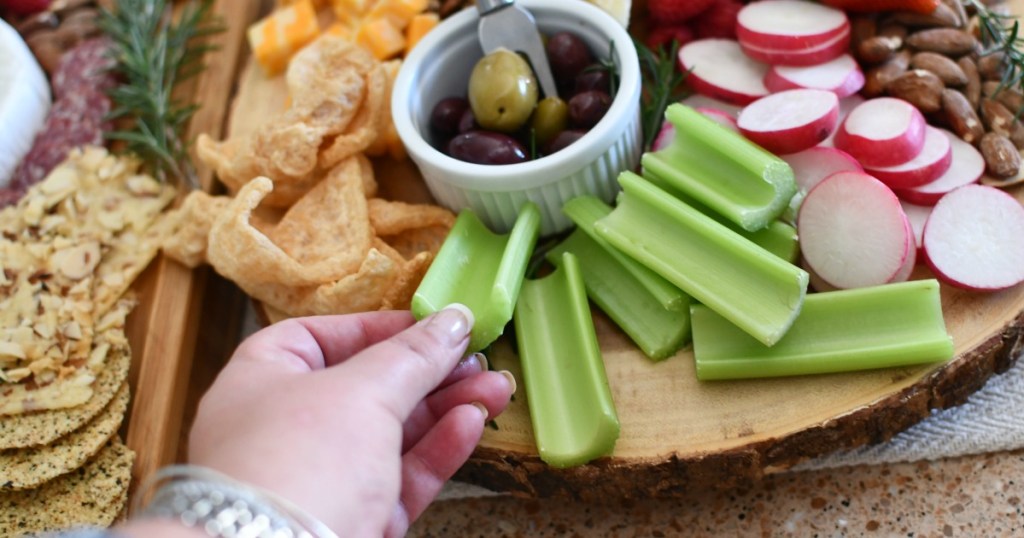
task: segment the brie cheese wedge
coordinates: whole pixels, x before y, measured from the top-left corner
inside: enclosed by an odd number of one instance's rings
[[[15,169],[32,145],[36,135],[44,123],[51,104],[51,95],[48,79],[28,47],[17,31],[0,19],[0,187],[7,186]]]

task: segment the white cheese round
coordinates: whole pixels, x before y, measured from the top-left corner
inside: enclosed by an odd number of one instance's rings
[[[51,95],[48,79],[28,47],[14,28],[0,19],[0,87],[0,187],[7,186],[16,167],[31,147],[36,135],[43,125],[51,104]]]

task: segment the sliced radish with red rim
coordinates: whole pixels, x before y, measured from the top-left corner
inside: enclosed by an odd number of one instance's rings
[[[793,210],[797,210],[807,192],[827,177],[838,172],[848,171],[855,172],[862,172],[863,170],[859,163],[847,154],[834,148],[818,146],[796,153],[781,156],[792,168],[798,189],[796,195],[791,199],[790,206]]]
[[[791,89],[817,89],[831,91],[841,98],[854,94],[863,87],[865,80],[864,75],[855,59],[848,54],[844,54],[834,59],[824,63],[803,67],[775,65],[770,68],[766,74],[764,84],[772,93]]]
[[[950,139],[952,135],[943,130],[928,126],[926,130],[924,145],[919,154],[909,161],[898,166],[877,168],[865,167],[867,172],[885,183],[894,189],[912,188],[927,184],[939,178],[950,168],[952,161],[952,146]]]
[[[884,284],[898,275],[906,260],[912,239],[912,232],[897,198],[887,186],[869,175],[855,172],[839,172],[825,179],[810,191],[804,199],[798,215],[798,230],[803,258],[825,282],[834,287],[846,289]]]
[[[953,286],[976,291],[994,291],[1009,288],[1024,280],[1024,209],[1016,199],[1000,189],[979,185],[967,185],[947,194],[935,206],[925,226],[923,236],[926,261],[938,278]]]
[[[739,132],[735,119],[731,115],[721,110],[701,107],[695,109],[703,115],[726,128],[734,131]],[[673,124],[668,121],[664,121],[651,146],[651,151],[657,151],[671,144],[675,136],[675,130]]]
[[[898,189],[894,191],[902,199],[915,204],[924,205],[934,205],[946,194],[960,187],[978,182],[985,170],[985,162],[983,156],[974,147],[948,131],[943,131],[951,144],[951,162],[949,168],[936,180],[921,186],[908,189]]]
[[[838,121],[838,99],[833,93],[822,90],[789,90],[758,99],[743,109],[737,119],[737,123],[742,134],[755,143],[776,154],[794,153],[813,147],[828,137],[835,128]]]
[[[854,108],[838,128],[834,141],[836,147],[847,152],[856,159],[865,167],[885,167],[896,166],[910,161],[922,150],[924,143],[926,122],[916,107],[900,99],[884,97],[867,100]]]
[[[758,47],[781,49],[803,49],[817,46],[827,42],[845,31],[849,31],[849,19],[843,11],[812,2],[797,0],[774,0],[753,2],[742,8],[737,15],[737,35],[740,40]]]
[[[923,230],[926,222],[932,210],[932,206],[924,206],[911,203],[901,199],[901,205],[907,218],[911,225],[913,230],[915,241],[915,245],[917,249],[921,249],[923,244],[922,239]]]
[[[907,216],[905,223],[907,230],[907,253],[902,265],[895,275],[887,282],[892,283],[904,282],[908,280],[912,274],[917,262],[917,256],[918,252],[912,224]]]
[[[737,132],[739,132],[737,121],[733,116],[722,110],[704,107],[698,107],[694,109],[722,126]]]
[[[680,48],[678,55],[680,66],[683,71],[690,71],[686,82],[699,93],[737,105],[745,105],[770,93],[765,87],[763,82],[768,66],[745,55],[736,41],[728,39],[704,39],[691,42]]]
[[[792,50],[760,47],[744,42],[740,42],[743,52],[755,60],[774,65],[801,66],[810,66],[827,62],[845,53],[849,48],[851,32],[847,30],[825,43],[814,47]]]
[[[855,94],[850,96],[840,99],[839,122],[841,124],[849,114],[851,110],[865,101],[865,99],[857,94]],[[838,128],[830,136],[830,137],[821,143],[820,146],[827,147],[834,147],[834,138]]]

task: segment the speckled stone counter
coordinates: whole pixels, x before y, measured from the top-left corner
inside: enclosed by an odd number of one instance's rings
[[[641,500],[610,500],[604,503],[581,503],[568,500],[540,500],[499,497],[456,500],[434,503],[411,530],[409,536],[436,537],[481,537],[622,536],[627,537],[698,536],[782,536],[823,537],[827,536],[984,537],[1024,536],[1024,450],[927,462],[853,467],[776,475],[751,490],[715,492],[692,492],[680,498]]]

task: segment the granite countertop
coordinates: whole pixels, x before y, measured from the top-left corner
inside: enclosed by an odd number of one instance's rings
[[[721,492],[697,491],[672,499],[614,500],[598,503],[585,503],[562,499],[519,499],[507,496],[435,502],[410,530],[409,536],[538,537],[565,536],[688,536],[904,536],[908,537],[979,536],[1024,536],[1024,450],[921,462],[864,466],[786,473],[767,478],[764,483],[753,489]]]

